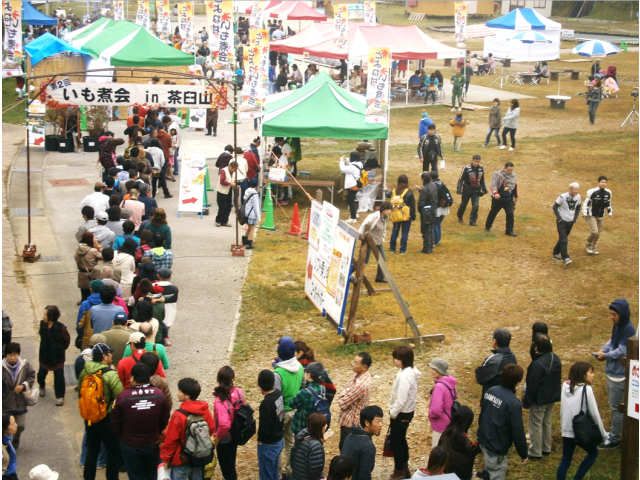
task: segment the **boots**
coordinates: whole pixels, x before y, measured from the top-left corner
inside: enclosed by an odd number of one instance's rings
[[[403,468],[404,479],[410,479],[412,476],[408,463],[407,462]]]
[[[243,246],[247,245],[248,240],[247,236],[242,236],[242,244]]]
[[[247,243],[245,247],[247,249],[251,249],[255,248],[253,244],[253,240],[247,240]]]
[[[393,474],[387,479],[390,480],[403,480],[406,478],[403,470],[398,470],[394,469]]]
[[[217,135],[217,129],[214,128],[213,131],[213,136],[216,137]]]

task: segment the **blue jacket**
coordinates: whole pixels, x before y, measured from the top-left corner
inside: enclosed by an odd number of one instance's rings
[[[613,327],[611,338],[602,348],[605,353],[606,364],[605,369],[605,374],[610,377],[617,378],[625,378],[625,368],[620,364],[620,359],[626,356],[627,350],[627,342],[628,338],[635,335],[635,329],[630,321],[630,311],[628,302],[624,299],[616,299],[609,307],[610,310],[615,310],[619,315],[619,323]]]
[[[99,293],[92,293],[87,299],[81,303],[78,314],[76,324],[76,330],[79,335],[83,335],[84,331],[83,326],[81,329],[78,325],[82,319],[83,315],[88,311],[94,306],[102,303],[101,298]]]
[[[435,124],[434,123],[429,117],[425,117],[420,121],[419,126],[419,138],[422,138],[422,136],[427,134],[429,125]]]

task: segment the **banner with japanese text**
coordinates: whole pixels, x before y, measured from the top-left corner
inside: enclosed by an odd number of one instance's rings
[[[22,28],[21,22],[22,14],[22,1],[3,1],[4,42],[3,43],[7,59],[13,61],[23,56],[23,51]]]
[[[262,116],[262,111],[266,97],[266,91],[264,87],[262,65],[262,57],[268,57],[268,43],[264,40],[269,38],[267,29],[253,29],[249,31],[249,46],[244,48],[245,83],[243,84],[239,114],[240,119],[250,119]]]
[[[466,34],[466,28],[468,11],[468,7],[467,3],[454,3],[454,19],[455,25],[454,38],[458,45],[463,47]]]
[[[122,0],[117,0],[113,2],[113,18],[116,22],[117,21],[125,20],[125,2]]]
[[[391,77],[390,73],[391,53],[389,47],[374,48],[369,48],[368,65],[368,74],[366,96],[366,102],[365,123],[382,123],[388,126],[389,100],[389,94]]]
[[[195,44],[195,38],[193,20],[193,3],[178,3],[178,14],[179,32],[182,39],[182,51],[189,53],[194,50]]]
[[[263,28],[264,20],[264,11],[265,1],[254,1],[251,14],[249,29],[259,29]]]
[[[334,46],[338,48],[344,48],[347,46],[348,38],[348,5],[334,5]]]
[[[211,88],[204,85],[127,84],[123,83],[100,83],[70,82],[67,78],[53,83],[48,86],[46,92],[47,100],[54,100],[61,104],[107,106],[119,106],[135,104],[155,107],[160,106],[170,107],[209,108],[216,92]]]
[[[235,38],[233,26],[233,1],[211,2],[206,2],[207,20],[211,33],[210,42],[210,47],[214,63],[227,64],[233,64],[235,54],[234,50]]]
[[[364,1],[364,22],[368,22],[372,25],[376,25],[376,1]]]
[[[157,21],[157,33],[160,35],[166,35],[170,36],[172,32],[171,27],[171,6],[169,1],[156,1]]]
[[[150,26],[149,3],[149,1],[138,1],[138,7],[136,15],[136,24],[140,25],[148,31]]]

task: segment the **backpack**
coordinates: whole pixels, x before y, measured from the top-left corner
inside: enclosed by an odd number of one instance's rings
[[[440,384],[446,387],[449,391],[453,399],[453,401],[450,414],[445,411],[444,410],[445,415],[446,415],[451,419],[454,414],[459,410],[460,406],[460,404],[457,399],[457,391],[454,396],[454,394],[455,390],[451,390],[451,388],[443,382],[437,382]]]
[[[422,223],[427,225],[435,223],[437,218],[437,213],[436,209],[432,205],[432,198],[430,193],[427,189],[426,192],[428,197],[428,201],[422,208],[421,212],[421,217]]]
[[[446,185],[440,181],[436,185],[438,189],[438,206],[442,208],[452,206],[454,202],[452,197]]]
[[[186,418],[184,443],[182,447],[181,458],[184,458],[188,464],[194,467],[203,467],[209,464],[213,460],[214,454],[214,446],[210,438],[211,434],[209,427],[203,416],[190,413],[180,408],[177,411],[183,414]]]
[[[364,167],[358,167],[360,166],[354,164],[354,166],[360,170],[360,174],[358,178],[357,176],[356,183],[357,190],[358,189],[360,189],[367,185],[368,185],[368,171],[365,170]]]
[[[104,373],[111,370],[108,366],[93,374],[86,375],[82,381],[80,391],[80,398],[78,403],[80,411],[81,417],[88,422],[88,425],[99,422],[105,418],[107,414],[107,405],[104,396],[104,382],[103,377]]]
[[[110,138],[105,136],[105,139],[99,142],[99,163],[107,170],[115,166],[115,153],[110,151]]]
[[[244,201],[238,211],[237,217],[240,224],[240,225],[244,225],[248,223],[248,214],[246,210],[246,206],[253,196],[257,195],[257,193],[253,193]]]
[[[242,446],[246,444],[253,435],[257,432],[256,422],[253,416],[255,411],[246,403],[244,403],[244,397],[240,393],[240,398],[234,403],[233,407],[235,411],[234,419],[230,430],[231,438],[234,444]],[[241,405],[238,407],[238,402]]]
[[[321,391],[320,396],[312,387],[308,387],[304,390],[306,390],[313,396],[314,400],[314,404],[313,413],[318,413],[323,415],[326,417],[327,429],[330,429],[331,417],[330,406],[328,401],[326,397],[326,389],[321,385]]]
[[[390,202],[393,207],[392,212],[390,216],[390,220],[394,223],[398,223],[406,221],[410,219],[410,209],[404,201],[404,196],[410,190],[406,189],[399,196],[395,188],[392,192],[391,202]]]

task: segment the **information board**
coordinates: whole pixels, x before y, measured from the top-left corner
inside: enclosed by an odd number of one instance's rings
[[[195,109],[191,108],[193,109],[189,109],[189,128],[200,129],[206,129],[206,109],[199,108]]]
[[[318,251],[320,239],[320,231],[322,224],[322,204],[314,200],[313,200],[311,205],[309,219],[309,232],[308,243],[312,246]]]
[[[351,269],[354,252],[357,238],[355,230],[350,228],[342,225],[338,225],[335,231],[332,256],[329,265],[326,293],[324,297],[324,310],[341,326],[344,314],[350,281]]]
[[[637,360],[630,360],[629,365],[630,374],[627,404],[627,415],[637,420],[639,419],[639,404],[640,374],[640,362]]]
[[[324,313],[323,307],[326,288],[326,281],[323,276],[324,272],[328,270],[318,253],[317,249],[312,246],[309,247],[305,279],[305,293],[317,309],[322,313]]]
[[[205,191],[205,177],[207,172],[206,163],[206,154],[198,152],[192,153],[185,152],[181,154],[182,158],[180,180],[179,203],[178,212],[192,212],[203,213],[203,203]]]
[[[333,242],[336,229],[339,219],[339,209],[330,203],[325,201],[323,202],[322,217],[322,222],[320,230],[320,238],[318,250],[320,255],[328,262],[332,256],[333,250]]]

